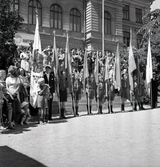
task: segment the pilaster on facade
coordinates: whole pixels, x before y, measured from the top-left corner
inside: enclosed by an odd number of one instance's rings
[[[70,47],[72,48],[77,47],[84,48],[85,44],[91,50],[102,50],[102,0],[39,0],[42,6],[42,25],[39,26],[40,33],[42,45],[44,48],[48,45],[52,45],[53,39],[53,30],[56,30],[56,37],[58,46],[65,48],[66,35],[65,37],[66,31],[68,31],[70,38]],[[119,39],[121,49],[123,46],[123,31],[130,32],[130,26],[133,30],[133,42],[136,47],[136,33],[138,30],[146,21],[139,23],[136,22],[136,17],[135,12],[136,8],[142,9],[142,15],[144,15],[150,11],[150,2],[155,0],[105,0],[104,10],[111,16],[111,32],[105,32],[104,37],[105,49],[113,52],[116,48],[116,43]],[[29,24],[28,19],[29,12],[28,4],[29,0],[19,0],[19,11],[22,16],[24,20],[22,27],[18,32],[16,36],[16,41],[22,41],[17,44],[19,45],[21,44],[28,45],[29,41],[33,41],[34,37],[35,25],[33,24]],[[56,4],[60,6],[63,12],[62,17],[62,29],[55,29],[51,27],[50,22],[50,8],[52,4]],[[80,10],[81,20],[80,31],[70,31],[70,10],[74,8]],[[130,15],[129,20],[123,20],[123,8],[125,5],[129,5],[129,11]]]

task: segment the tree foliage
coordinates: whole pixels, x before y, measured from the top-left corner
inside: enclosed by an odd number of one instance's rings
[[[15,34],[21,26],[22,24],[23,18],[20,16],[18,11],[16,10],[12,10],[13,2],[13,0],[0,0],[0,37],[0,57],[1,61],[0,68],[6,68],[7,63],[14,55],[16,51],[16,45],[14,41]]]
[[[156,9],[156,10],[150,12],[143,17],[143,19],[147,19],[148,21],[147,23],[142,26],[138,32],[138,33],[142,33],[143,35],[142,43],[141,44],[141,48],[142,46],[141,50],[143,50],[143,54],[145,54],[145,55],[142,56],[145,56],[146,54],[146,53],[148,49],[148,36],[150,32],[151,42],[151,46],[152,54],[153,58],[155,58],[159,59],[160,57],[160,9]]]

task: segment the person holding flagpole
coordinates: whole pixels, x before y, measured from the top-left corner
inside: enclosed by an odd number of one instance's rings
[[[134,102],[136,105],[136,101],[134,101],[134,96],[133,98],[134,94],[134,86],[133,73],[135,69],[136,71],[136,65],[134,56],[133,52],[132,43],[132,29],[130,29],[130,42],[129,51],[128,66],[129,83],[130,87],[130,96],[131,96],[130,98],[133,109],[134,111]]]

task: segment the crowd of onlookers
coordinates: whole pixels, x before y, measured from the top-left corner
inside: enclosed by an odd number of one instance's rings
[[[31,58],[31,52],[29,48],[24,50],[18,50],[18,55],[14,62],[14,64],[9,66],[8,71],[0,70],[0,129],[4,129],[4,123],[8,124],[8,129],[14,129],[16,123],[23,125],[28,124],[31,117],[30,109],[33,109],[30,104],[31,95],[30,91],[31,81],[31,66],[33,66]],[[93,53],[89,52],[87,53],[88,59],[88,68],[90,75],[85,86],[86,92],[87,104],[87,109],[88,113],[91,113],[91,100],[94,98],[98,98],[96,94],[91,97],[92,92],[95,92],[97,86],[99,87],[99,113],[102,113],[102,107],[103,101],[107,99],[109,108],[113,113],[112,107],[112,103],[114,100],[113,96],[115,92],[113,77],[114,59],[114,54],[108,53],[107,58],[100,53],[98,54],[99,58],[99,62],[100,70],[98,75],[99,79],[99,83],[98,83],[95,88],[95,83],[91,83],[94,78],[94,69],[96,56],[96,52]],[[51,120],[51,112],[45,110],[51,108],[51,103],[53,99],[53,95],[55,91],[51,90],[52,85],[55,90],[55,83],[48,84],[49,80],[54,82],[56,77],[53,72],[50,61],[52,60],[52,49],[49,47],[43,50],[41,54],[43,57],[43,62],[41,62],[43,65],[43,77],[38,78],[35,93],[38,112],[38,123],[40,122],[40,118],[43,117],[43,121],[47,120],[45,116],[49,113]],[[82,80],[75,76],[81,76],[80,73],[83,73],[84,56],[85,52],[80,49],[72,49],[70,53],[71,55],[71,63],[73,68],[72,71],[75,85],[82,85]],[[139,90],[145,90],[145,84],[138,84],[137,76],[134,76],[134,85],[136,85],[134,89],[134,93],[132,103],[134,110],[137,110],[135,105],[139,104],[139,108],[144,109],[143,107],[145,92],[139,91]],[[129,85],[127,77],[127,71],[124,71],[121,75],[121,84],[122,84],[120,93],[122,100],[121,111],[124,111],[124,104],[126,99],[130,99],[128,97],[130,92],[128,87]],[[57,52],[60,65],[60,71],[62,72],[62,76],[58,76],[63,80],[59,82],[59,90],[61,90],[61,85],[64,90],[63,82],[65,50],[61,48],[57,48]],[[108,62],[109,78],[108,87],[109,88],[105,88],[104,83],[104,78],[105,64],[106,59]],[[78,101],[80,100],[79,96],[81,91],[77,92],[79,93],[75,93],[76,97],[75,101],[76,115],[78,115]],[[157,91],[158,83],[156,77],[153,77],[152,85]],[[60,103],[65,94],[65,102],[67,97],[63,90],[60,94]],[[60,112],[62,118],[64,118],[63,104]],[[108,93],[107,98],[104,92],[104,89],[108,89]],[[154,92],[155,101],[154,104],[158,103],[157,102],[157,96]],[[142,97],[143,98],[138,98],[140,92]],[[50,74],[52,74],[50,80],[49,78]],[[87,93],[88,88],[88,95]]]
[[[31,118],[29,110],[29,87],[30,83],[29,80],[29,76],[27,76],[24,69],[20,68],[19,69],[15,66],[11,65],[8,69],[7,74],[5,70],[0,70],[0,85],[1,95],[0,118],[0,128],[3,129],[4,122],[7,120],[8,122],[8,129],[13,129],[15,125],[15,122],[19,122],[22,126],[24,123],[29,124],[29,119]]]

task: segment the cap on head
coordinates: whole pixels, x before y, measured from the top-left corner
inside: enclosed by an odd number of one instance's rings
[[[23,103],[22,101],[21,108],[23,108],[30,103],[26,102],[25,100]]]

